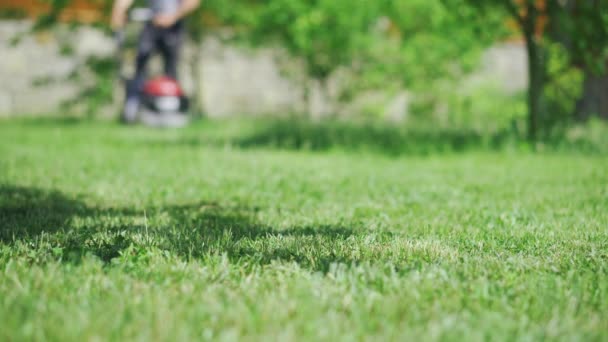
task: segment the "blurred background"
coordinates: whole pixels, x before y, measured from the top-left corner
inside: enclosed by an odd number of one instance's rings
[[[463,143],[501,145],[507,141],[568,142],[605,149],[608,114],[608,3],[604,0],[286,0],[205,0],[195,14],[188,18],[188,40],[182,57],[180,79],[193,99],[195,114],[201,118],[273,118],[273,136],[252,138],[287,144],[324,146],[341,139],[344,144],[357,144],[362,135],[390,147],[399,144],[399,137],[423,136],[454,144]],[[78,0],[0,0],[0,116],[57,115],[90,118],[116,118],[122,90],[117,78],[116,47],[108,24],[112,1]],[[333,123],[331,133],[319,127],[320,123]],[[135,41],[135,27],[128,40]]]

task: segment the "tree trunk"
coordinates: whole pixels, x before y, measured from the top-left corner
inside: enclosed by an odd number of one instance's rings
[[[528,90],[528,137],[531,141],[535,141],[538,137],[540,120],[542,113],[543,97],[545,82],[545,68],[543,48],[537,41],[532,30],[532,32],[526,33],[526,41],[528,56],[529,89]]]
[[[596,115],[603,119],[608,120],[608,74],[598,75],[591,72],[586,72],[583,87],[583,93],[576,106],[576,115],[579,120],[585,120],[592,116]]]
[[[306,100],[308,108],[308,116],[314,120],[319,120],[325,118],[333,112],[333,105],[331,101],[331,97],[328,90],[328,83],[327,79],[310,79],[307,83],[307,87],[305,93]]]

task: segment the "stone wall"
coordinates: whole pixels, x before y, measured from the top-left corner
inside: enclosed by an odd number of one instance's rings
[[[13,39],[29,29],[29,24],[22,22],[0,22],[0,115],[4,115],[20,113],[34,113],[48,111],[48,107],[54,107],[62,100],[67,98],[74,93],[74,89],[68,85],[53,87],[34,86],[34,84],[48,77],[59,77],[64,76],[74,68],[75,64],[73,60],[59,56],[59,46],[53,43],[47,35],[41,34],[30,36],[24,36],[17,45],[13,46]]]
[[[30,23],[22,21],[1,21],[0,26],[0,49],[1,53],[0,74],[0,115],[47,113],[58,107],[62,101],[73,98],[76,93],[75,85],[68,82],[55,82],[51,84],[44,81],[65,79],[76,67],[78,62],[91,55],[111,56],[116,49],[112,39],[91,28],[80,28],[74,32],[58,30],[52,33],[26,34],[31,27]],[[202,46],[200,54],[202,89],[202,98],[209,116],[244,115],[256,115],[279,112],[292,112],[303,109],[303,89],[298,82],[283,75],[279,61],[280,53],[270,49],[251,51],[223,44],[217,39],[209,38]],[[193,69],[191,63],[194,46],[188,44],[184,50],[180,73],[185,88],[191,92],[193,88]],[[68,56],[62,56],[59,42],[67,38],[76,50]],[[151,65],[152,73],[157,64],[155,60]],[[116,87],[120,87],[118,81]]]
[[[280,63],[281,55],[278,51],[270,49],[263,49],[252,51],[223,44],[217,39],[209,38],[202,45],[201,62],[202,97],[206,112],[209,116],[216,117],[235,115],[260,115],[272,113],[287,113],[302,110],[304,106],[304,90],[302,84],[293,78],[286,76]],[[186,69],[181,72],[186,87],[191,87],[192,78],[188,76],[187,63],[183,63]]]
[[[356,112],[372,105],[385,107],[385,117],[400,121],[406,116],[412,95],[405,91],[389,97],[379,92],[363,94],[353,103],[337,105],[332,99],[335,94],[336,80],[330,80],[329,91],[322,91],[322,87],[306,79],[294,61],[289,59],[278,49],[266,49],[250,50],[226,44],[217,39],[208,38],[200,48],[199,59],[202,84],[201,94],[207,115],[214,117],[234,115],[257,115],[309,111],[311,115],[317,117],[333,112]],[[30,29],[31,23],[24,21],[0,21],[0,115],[13,115],[47,113],[56,110],[61,102],[74,97],[77,90],[74,84],[63,82],[45,84],[44,80],[65,78],[76,66],[79,61],[90,55],[111,56],[115,50],[113,40],[93,28],[80,28],[76,31],[60,30],[54,33],[24,34]],[[503,44],[490,49],[484,56],[480,69],[465,82],[472,87],[491,81],[508,94],[523,90],[527,84],[525,50],[519,44]],[[190,92],[193,88],[193,74],[196,70],[190,62],[196,47],[189,44],[184,50],[181,76],[183,85]],[[61,54],[60,42],[67,39],[75,49],[69,56]],[[309,88],[309,97],[305,97],[305,87]],[[13,44],[16,37],[20,37],[18,44]],[[115,93],[120,94],[118,81]]]

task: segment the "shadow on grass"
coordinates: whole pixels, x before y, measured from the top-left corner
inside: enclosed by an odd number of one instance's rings
[[[75,126],[87,123],[94,122],[90,117],[70,116],[50,116],[30,115],[32,116],[25,115],[24,117],[12,118],[9,120],[14,120],[19,123],[26,126],[33,127],[47,127],[70,126]]]
[[[162,250],[187,259],[203,259],[209,256],[225,254],[234,261],[241,261],[259,264],[267,264],[275,260],[294,262],[316,271],[328,271],[332,263],[352,264],[358,262],[343,253],[336,252],[334,246],[344,243],[357,232],[351,228],[338,226],[292,227],[285,229],[276,229],[260,224],[256,219],[257,208],[229,206],[203,202],[194,204],[164,206],[141,211],[130,208],[97,208],[86,205],[83,198],[75,198],[56,191],[10,186],[0,186],[0,243],[11,247],[14,253],[25,255],[34,262],[60,259],[66,262],[80,262],[85,255],[93,255],[107,263],[120,256],[131,247]]]
[[[189,131],[177,139],[148,141],[153,145],[169,146],[173,145],[194,147],[215,144],[229,145],[240,148],[270,148],[292,150],[324,151],[334,149],[350,151],[368,151],[390,155],[425,155],[434,153],[459,152],[477,149],[498,150],[521,140],[514,131],[506,130],[485,133],[470,129],[439,129],[435,127],[410,127],[385,123],[365,123],[325,120],[316,122],[304,119],[261,119],[239,132],[223,136],[215,136],[211,138],[203,132]]]
[[[504,146],[513,136],[505,132],[494,134],[483,135],[473,130],[417,129],[410,129],[397,125],[391,126],[387,124],[373,124],[367,125],[342,122],[316,122],[300,120],[291,121],[279,120],[269,124],[263,129],[247,137],[236,139],[236,145],[242,147],[268,146],[289,149],[326,150],[334,148],[342,148],[354,150],[370,150],[392,155],[407,154],[425,154],[437,152],[458,152],[481,147],[492,149],[498,149]]]

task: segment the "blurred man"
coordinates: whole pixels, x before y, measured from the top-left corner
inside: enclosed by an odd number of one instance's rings
[[[131,122],[135,119],[139,105],[139,98],[141,89],[145,80],[147,62],[155,51],[160,52],[163,58],[165,75],[177,80],[177,66],[184,33],[184,26],[183,19],[200,5],[200,0],[148,0],[147,3],[152,15],[151,21],[146,24],[139,38],[135,77],[128,83],[126,100],[122,115],[124,121]],[[127,13],[134,0],[115,0],[111,20],[111,27],[118,32],[125,24],[127,17]]]

